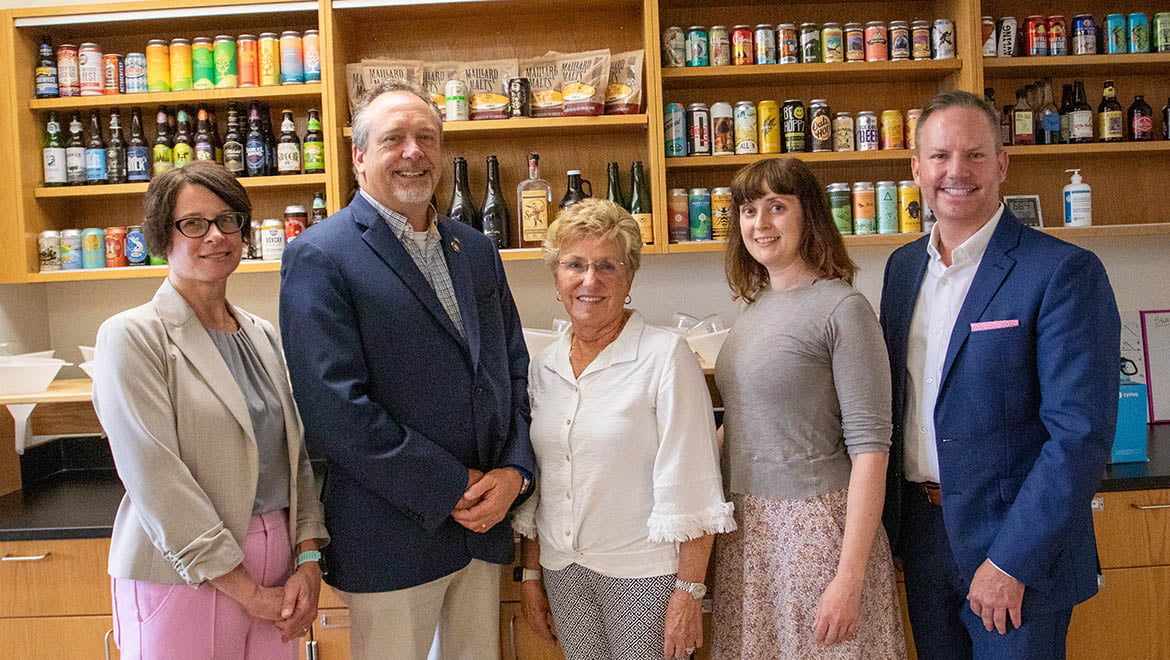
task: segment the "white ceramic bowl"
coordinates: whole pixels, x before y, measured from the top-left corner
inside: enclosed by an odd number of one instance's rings
[[[83,362],[90,362],[94,361],[95,351],[94,347],[90,346],[79,346],[78,347],[80,351],[83,358]]]
[[[82,363],[78,365],[92,381],[94,377],[95,369],[95,362],[91,360]]]
[[[552,330],[523,328],[523,333],[528,352],[530,359],[534,358],[546,347],[556,342],[563,334]]]
[[[62,360],[49,358],[21,358],[17,359],[0,360],[0,395],[28,394],[42,392],[46,390],[61,368],[69,363]]]
[[[725,329],[716,332],[695,336],[688,336],[687,340],[692,350],[700,356],[707,365],[714,366],[721,347],[731,329]]]

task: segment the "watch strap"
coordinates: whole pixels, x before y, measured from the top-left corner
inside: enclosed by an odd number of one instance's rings
[[[318,550],[306,550],[299,554],[296,561],[296,566],[299,568],[302,564],[310,562],[319,562],[322,558],[322,553]]]
[[[531,580],[538,581],[542,580],[543,574],[541,569],[535,569],[523,568],[521,580],[522,582]]]

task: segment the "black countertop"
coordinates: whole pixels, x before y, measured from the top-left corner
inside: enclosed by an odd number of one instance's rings
[[[109,538],[116,512],[124,490],[113,469],[72,469],[55,473],[22,490],[0,497],[0,542],[13,541],[95,538]],[[1099,491],[1106,492],[1158,489],[1170,489],[1170,425],[1150,425],[1148,451],[1150,462],[1108,465]]]

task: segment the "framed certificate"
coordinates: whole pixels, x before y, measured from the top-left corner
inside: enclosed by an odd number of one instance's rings
[[[1151,423],[1170,423],[1170,310],[1141,311],[1141,324],[1148,393],[1149,418]]]

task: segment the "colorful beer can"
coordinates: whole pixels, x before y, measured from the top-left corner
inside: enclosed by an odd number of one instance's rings
[[[166,41],[161,39],[149,40],[146,50],[146,71],[148,90],[152,92],[171,92],[170,74],[169,47]]]
[[[1170,12],[1158,12],[1153,17],[1153,23],[1151,39],[1153,51],[1161,53],[1170,52]]]
[[[103,57],[103,81],[104,93],[107,95],[116,95],[126,93],[127,89],[126,81],[125,60],[123,55],[119,54],[105,54]]]
[[[853,229],[855,235],[871,235],[877,233],[876,212],[876,198],[874,184],[870,182],[857,182],[852,185],[853,216]]]
[[[916,20],[911,23],[911,55],[913,60],[919,61],[931,59],[932,53],[932,32],[930,23],[924,20]]]
[[[821,62],[822,47],[821,40],[821,34],[819,26],[815,23],[808,22],[801,24],[800,43],[801,63],[817,63]]]
[[[800,51],[799,32],[795,24],[789,23],[778,25],[776,31],[777,53],[777,62],[781,64],[792,64],[799,63],[800,59]]]
[[[685,66],[686,56],[686,35],[680,26],[670,26],[663,31],[662,42],[662,67],[667,68],[679,68]]]
[[[690,67],[703,66],[709,66],[709,41],[707,32],[705,26],[692,26],[688,28],[686,39],[686,66]]]
[[[279,37],[274,33],[262,33],[259,38],[259,85],[264,86],[276,86],[281,84],[281,53]]]
[[[192,42],[192,88],[198,90],[215,89],[215,72],[214,49],[211,37],[196,37]]]
[[[707,188],[692,188],[689,192],[688,199],[689,221],[689,239],[693,241],[700,240],[711,240],[712,236],[711,215],[711,208],[712,204],[711,195]]]
[[[922,203],[920,189],[913,180],[903,180],[898,183],[898,223],[900,233],[916,233],[922,231]]]
[[[1073,55],[1091,55],[1097,53],[1097,29],[1094,17],[1090,14],[1077,14],[1073,20]]]
[[[193,89],[193,57],[191,40],[182,38],[174,38],[170,44],[170,82],[172,91],[184,91]]]
[[[824,24],[822,31],[822,58],[825,63],[839,63],[845,61],[844,32],[840,23],[831,22]]]
[[[321,61],[319,31],[314,29],[312,30],[305,30],[303,38],[303,66],[305,83],[319,83],[321,80]]]
[[[935,19],[931,33],[932,39],[932,57],[937,60],[944,59],[951,59],[955,57],[955,33],[953,21],[949,19]]]
[[[689,240],[689,200],[688,191],[684,188],[674,188],[669,190],[668,205],[668,235],[670,243],[677,243]]]
[[[86,228],[81,231],[81,267],[87,269],[104,268],[106,260],[105,231],[99,228]]]
[[[922,114],[922,109],[911,109],[906,111],[905,132],[905,148],[911,150],[916,149],[916,132],[919,120]]]
[[[747,101],[738,101],[734,109],[735,147],[736,154],[754,154],[759,153],[757,111],[754,103]]]
[[[258,57],[258,43],[256,35],[244,34],[237,37],[238,79],[239,87],[253,87],[258,85],[259,80]]]
[[[759,129],[759,154],[782,153],[782,137],[781,112],[779,104],[774,100],[764,100],[759,103],[757,110],[757,121]]]
[[[283,221],[275,218],[266,218],[261,225],[261,259],[268,261],[276,261],[281,259],[287,240]]]
[[[735,25],[731,37],[731,56],[733,65],[750,65],[754,64],[754,36],[752,28],[747,25]]]
[[[295,85],[304,83],[303,56],[303,44],[300,31],[283,31],[280,38],[280,79],[282,85]]]
[[[848,62],[860,62],[865,61],[865,31],[860,23],[848,23],[844,26],[845,52],[845,60]]]
[[[757,24],[754,33],[755,55],[755,64],[777,64],[777,51],[776,34],[771,24]]]
[[[130,265],[125,252],[126,229],[123,227],[108,227],[104,236],[105,256],[105,267],[124,267]]]
[[[880,148],[884,150],[893,149],[905,149],[904,134],[904,125],[902,113],[898,110],[886,110],[881,113],[880,120]]]
[[[897,186],[894,181],[878,181],[875,190],[876,194],[877,230],[878,234],[894,234],[899,233],[898,212],[898,195]]]
[[[711,155],[711,119],[709,107],[704,103],[691,103],[687,109],[687,132],[688,138],[687,147],[688,155],[696,155],[707,156]]]
[[[1104,45],[1105,43],[1105,54],[1124,54],[1128,52],[1128,30],[1125,15],[1121,14],[1109,14],[1106,19]],[[83,96],[84,94],[84,83],[83,85]]]
[[[686,111],[683,105],[678,103],[668,103],[664,109],[664,127],[665,153],[666,157],[681,157],[687,155]]]
[[[130,94],[149,92],[149,87],[147,73],[147,56],[143,53],[128,53],[125,58],[125,70],[126,92]]]
[[[784,151],[788,153],[799,153],[808,151],[807,137],[807,116],[803,102],[795,99],[790,99],[785,101],[781,109],[781,120],[783,129]]]
[[[888,45],[888,32],[886,24],[881,21],[872,21],[866,24],[865,33],[865,59],[870,62],[881,61],[885,61],[889,59]]]
[[[812,152],[833,152],[833,122],[829,104],[825,99],[815,99],[810,102],[808,115],[810,147]]]
[[[718,102],[711,105],[710,110],[711,115],[712,155],[735,155],[735,141],[733,111],[731,104],[726,102]]]
[[[56,50],[58,77],[58,89],[60,97],[75,97],[80,95],[80,76],[78,47],[73,44],[60,44]]]
[[[1063,56],[1068,55],[1068,46],[1066,21],[1064,15],[1052,15],[1047,18],[1048,36],[1048,54],[1051,56]]]
[[[730,66],[732,61],[730,41],[730,37],[726,26],[712,26],[709,31],[709,41],[711,66]]]
[[[879,128],[876,113],[872,111],[860,111],[857,116],[855,130],[857,151],[871,151],[879,149]]]
[[[855,141],[855,136],[854,121],[851,113],[845,112],[837,112],[833,121],[833,151],[838,152],[851,152],[856,150]]]
[[[60,233],[55,230],[44,230],[38,236],[39,271],[44,272],[61,270],[62,266]]]
[[[890,61],[901,61],[910,60],[912,52],[911,41],[911,33],[909,25],[906,21],[890,21],[888,32],[889,50],[889,57]]]
[[[81,96],[97,96],[104,95],[104,83],[103,58],[102,52],[96,43],[82,43],[78,51],[79,87]]]
[[[218,35],[214,42],[214,64],[215,88],[238,88],[239,76],[237,45],[235,39],[227,35]]]
[[[831,213],[834,222],[841,235],[853,235],[852,191],[849,183],[832,183],[826,187]]]
[[[1128,45],[1130,53],[1145,53],[1150,52],[1150,26],[1148,18],[1145,13],[1138,12],[1136,13],[1130,13],[1127,18],[1128,36]]]
[[[1024,47],[1025,51],[1028,56],[1048,56],[1048,48],[1047,22],[1045,17],[1040,15],[1031,15],[1026,18],[1025,23],[1024,36],[1025,42]]]
[[[148,264],[148,252],[143,227],[141,226],[129,226],[126,230],[125,253],[129,266],[144,266]]]
[[[732,190],[728,187],[716,187],[711,190],[711,224],[712,240],[727,241],[731,222],[733,202]]]
[[[982,53],[984,57],[994,57],[998,55],[998,50],[996,37],[997,35],[997,28],[994,19],[990,16],[982,16],[981,21],[983,45]]]
[[[76,229],[66,229],[61,232],[60,245],[61,270],[74,270],[82,268],[82,257],[83,253],[82,244],[82,230]]]

